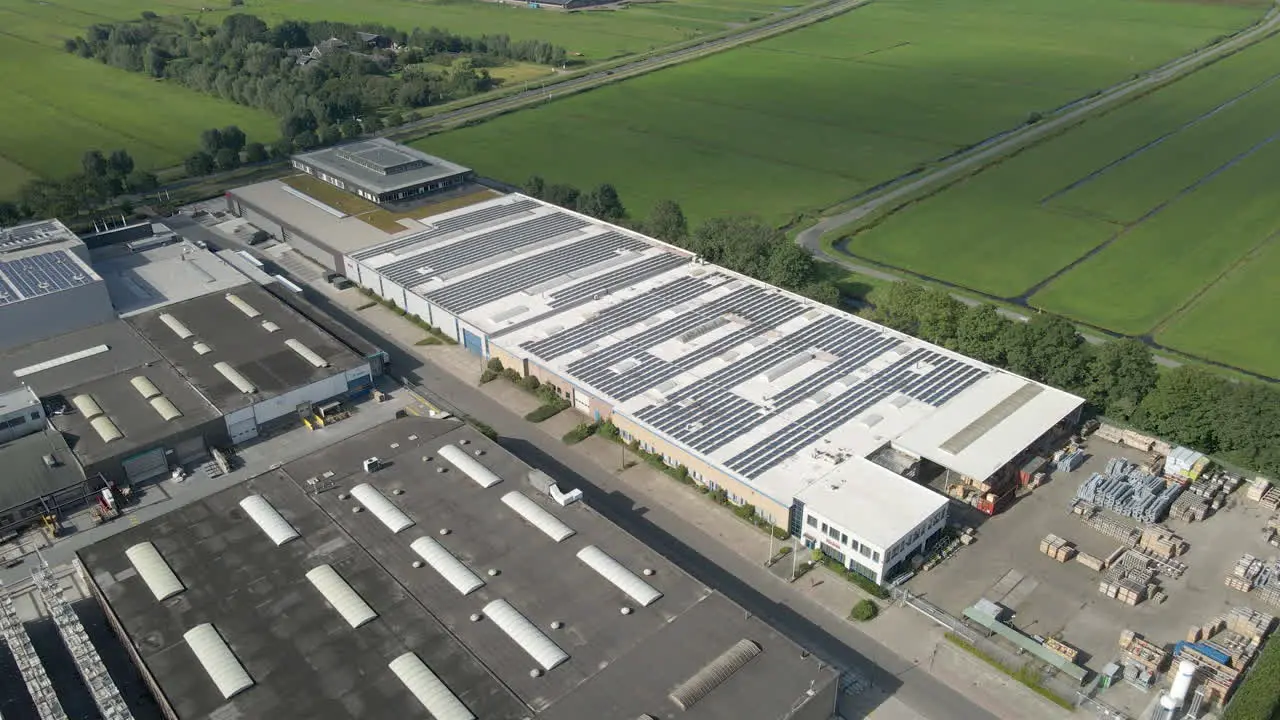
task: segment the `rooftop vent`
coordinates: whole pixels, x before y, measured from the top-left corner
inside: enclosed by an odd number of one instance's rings
[[[212,352],[212,348],[207,344],[203,342],[197,342],[191,347],[197,354],[202,356]]]
[[[104,415],[100,415],[90,420],[90,425],[100,437],[105,444],[122,438],[123,434],[110,418]]]
[[[184,635],[185,640],[208,675],[226,700],[253,686],[254,682],[213,625],[206,623],[188,630]]]
[[[225,295],[226,300],[247,316],[250,318],[255,318],[261,315],[259,311],[236,295],[231,293]]]
[[[377,614],[357,592],[327,563],[316,567],[306,573],[306,577],[324,597],[327,602],[339,613],[353,630],[377,618]]]
[[[329,363],[320,356],[298,340],[292,338],[285,340],[285,345],[294,351],[312,365],[317,368],[329,367]]]
[[[475,716],[421,659],[414,652],[408,652],[391,661],[389,668],[421,703],[435,720],[475,720]]]
[[[71,401],[77,410],[87,421],[91,421],[95,418],[102,416],[104,412],[94,399],[90,395],[84,394],[72,396]]]
[[[144,376],[136,376],[129,381],[159,415],[166,421],[171,421],[183,415],[170,400],[162,394],[152,381]]]
[[[669,697],[680,709],[686,711],[700,700],[708,695],[740,669],[762,652],[760,646],[751,640],[743,639],[701,669],[689,679],[672,690]]]
[[[279,331],[280,327],[275,323],[271,321],[265,321],[260,325],[269,333],[273,333]]]
[[[159,316],[159,319],[166,325],[181,339],[188,339],[194,336],[193,332],[179,320],[170,314],[164,313]]]
[[[351,495],[367,509],[394,533],[398,533],[414,525],[413,521],[402,511],[393,504],[377,489],[365,482],[352,488]]]
[[[146,542],[130,546],[124,553],[157,601],[163,601],[184,591],[185,587],[151,542]]]

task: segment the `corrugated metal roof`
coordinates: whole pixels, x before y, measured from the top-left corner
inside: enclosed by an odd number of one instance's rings
[[[408,652],[391,661],[388,666],[392,671],[424,706],[434,720],[475,720],[475,716],[441,680],[426,665],[414,652]]]
[[[555,542],[560,542],[574,535],[575,531],[549,512],[518,491],[512,491],[502,497],[502,502],[519,514],[527,521],[535,526]]]
[[[184,591],[185,587],[159,552],[150,541],[130,546],[124,553],[158,602],[163,601]]]
[[[263,530],[276,546],[282,545],[301,536],[298,532],[275,508],[266,498],[255,494],[247,497],[240,501],[240,506],[253,521]]]
[[[602,550],[593,545],[582,548],[577,554],[577,557],[643,607],[647,607],[661,598],[663,594],[626,568]]]
[[[352,488],[351,495],[367,509],[394,533],[398,533],[414,525],[414,521],[388,500],[379,490],[368,484],[364,483]]]
[[[569,655],[565,652],[508,602],[502,599],[491,601],[482,611],[519,646],[527,653],[544,669],[548,671],[569,660]]]
[[[410,547],[464,596],[485,585],[484,581],[459,560],[445,547],[431,538],[423,536],[412,542]]]
[[[225,641],[212,624],[205,623],[188,630],[184,635],[185,640],[208,675],[226,700],[253,686],[254,682]]]
[[[359,594],[327,563],[316,567],[306,573],[307,578],[352,628],[357,628],[376,618],[377,614]]]
[[[451,445],[445,445],[440,449],[439,454],[483,487],[487,489],[501,482],[501,478],[458,447]]]
[[[686,711],[696,703],[708,695],[740,669],[762,652],[761,646],[750,640],[743,639],[702,668],[693,676],[672,690],[669,697],[677,706]]]

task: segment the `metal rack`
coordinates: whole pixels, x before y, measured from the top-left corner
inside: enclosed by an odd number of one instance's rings
[[[88,636],[78,616],[63,595],[63,589],[49,570],[46,562],[32,571],[32,576],[55,624],[104,720],[132,720],[132,716],[123,698]]]
[[[40,720],[67,720],[68,716],[60,704],[50,680],[13,605],[12,599],[7,589],[0,581],[0,631],[6,640],[38,712]]]

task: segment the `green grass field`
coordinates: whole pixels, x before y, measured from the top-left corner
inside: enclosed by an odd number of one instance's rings
[[[1046,111],[1190,50],[1258,18],[1263,6],[1108,0],[1061,3],[1050,0],[880,0],[841,17],[770,40],[423,141],[420,146],[471,165],[483,173],[517,183],[532,174],[584,186],[610,180],[640,215],[660,198],[676,198],[693,219],[734,212],[755,212],[775,221],[833,205],[877,183],[1024,121],[1031,111]]]
[[[1269,142],[1279,130],[1273,119],[1280,113],[1280,41],[1270,40],[1019,154],[902,211],[850,239],[846,247],[852,254],[1003,298],[1016,298],[1035,289],[1029,304],[1084,322],[1131,335],[1151,335],[1172,349],[1232,364],[1263,375],[1280,376],[1280,356],[1270,352],[1280,321],[1261,311],[1230,311],[1274,294],[1278,280],[1252,268],[1275,252],[1253,255],[1280,227],[1280,210],[1267,190],[1280,184],[1280,142]]]
[[[0,105],[6,109],[0,124],[0,197],[11,196],[25,182],[37,176],[57,177],[77,171],[84,150],[127,148],[142,167],[156,168],[174,165],[195,148],[202,128],[237,124],[253,138],[267,142],[277,136],[277,122],[270,115],[63,53],[62,40],[83,33],[91,24],[136,18],[144,9],[167,15],[188,14],[215,25],[231,10],[226,0],[162,0],[153,4],[136,0],[0,0],[0,66],[10,69],[0,90]],[[369,0],[358,4],[333,0],[248,0],[238,11],[254,13],[272,22],[287,18],[384,23],[405,29],[436,26],[467,35],[499,34],[552,41],[593,61],[646,50],[725,29],[770,14],[787,5],[783,0],[697,0],[655,3],[621,11],[565,13],[533,10],[474,0]],[[217,6],[217,11],[201,13],[201,6]]]

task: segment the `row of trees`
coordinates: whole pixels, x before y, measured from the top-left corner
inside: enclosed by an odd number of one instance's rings
[[[69,219],[102,207],[121,194],[150,192],[159,186],[155,174],[136,168],[134,160],[126,150],[120,149],[108,153],[98,150],[90,150],[82,156],[82,172],[63,179],[34,179],[25,184],[19,191],[17,201],[0,201],[0,226],[18,223],[25,220],[55,217]]]
[[[188,156],[184,162],[184,168],[188,176],[199,176],[208,174],[216,170],[230,170],[239,167],[243,162],[258,163],[273,157],[287,157],[293,150],[292,146],[286,147],[273,145],[271,151],[261,142],[248,142],[246,134],[237,126],[232,125],[221,129],[213,128],[202,131],[200,135],[200,150]]]
[[[347,122],[373,115],[389,106],[404,110],[438,104],[489,90],[497,84],[485,68],[511,60],[563,64],[566,51],[538,41],[512,41],[508,36],[463,37],[435,28],[407,33],[383,26],[322,22],[286,21],[272,27],[253,15],[232,14],[215,27],[200,26],[190,18],[162,18],[147,12],[140,21],[92,26],[86,35],[65,41],[67,51],[120,68],[178,82],[193,89],[245,105],[261,108],[283,118],[282,133],[288,139],[308,130],[318,136]],[[397,41],[395,48],[369,47],[357,34],[361,32],[374,33]],[[314,48],[322,50],[317,58],[305,55]]]
[[[625,221],[627,217],[627,212],[615,188],[611,184],[603,183],[585,193],[570,184],[547,184],[540,176],[533,176],[525,184],[522,191],[531,196],[570,210],[574,210],[607,222],[618,223]]]
[[[1183,366],[1159,373],[1148,346],[1134,338],[1112,339],[1098,345],[1088,344],[1071,323],[1054,315],[1036,314],[1027,323],[1004,317],[991,305],[966,306],[944,291],[899,281],[888,288],[870,314],[871,319],[967,355],[1086,397],[1092,409],[1177,443],[1210,453],[1236,464],[1275,476],[1280,475],[1280,391],[1269,385],[1233,381],[1195,366]]]

